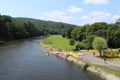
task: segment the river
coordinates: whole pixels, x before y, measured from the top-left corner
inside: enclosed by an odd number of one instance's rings
[[[41,38],[35,38],[33,39],[22,40],[16,41],[12,41],[7,43],[3,45],[0,45],[0,80],[102,80],[101,78],[90,72],[83,71],[82,69],[64,60],[53,55],[49,56],[46,56],[45,50],[39,45],[40,39]]]

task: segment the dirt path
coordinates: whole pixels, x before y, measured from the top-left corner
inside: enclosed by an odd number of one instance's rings
[[[103,66],[106,66],[111,68],[120,69],[120,64],[114,63],[109,61],[103,62],[105,61],[101,59],[96,57],[93,55],[89,53],[85,53],[87,54],[82,55],[83,60],[87,61],[91,63]]]

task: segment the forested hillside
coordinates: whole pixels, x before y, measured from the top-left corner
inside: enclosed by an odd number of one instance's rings
[[[0,15],[0,41],[2,41],[13,40],[26,38],[46,35],[51,34],[61,34],[66,28],[67,27],[75,27],[75,25],[68,24],[59,22],[45,21],[36,19],[28,18],[14,18],[10,16],[4,15]]]
[[[37,19],[29,18],[19,18],[21,17],[15,19],[21,20],[27,22],[28,22],[28,21],[33,23],[36,27],[42,27],[43,28],[45,33],[54,34],[61,34],[66,28],[67,27],[76,27],[76,25],[69,24],[60,22],[46,21],[41,20]]]
[[[26,22],[18,20],[9,16],[4,15],[0,15],[0,41],[14,40],[19,39],[27,38],[32,37],[43,35],[44,35],[43,31],[40,26],[39,28],[35,26],[34,25],[34,24],[30,22]]]

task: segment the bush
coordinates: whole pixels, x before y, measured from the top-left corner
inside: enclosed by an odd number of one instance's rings
[[[65,32],[64,32],[61,34],[64,39],[65,37]]]
[[[74,45],[75,44],[75,40],[74,39],[70,39],[69,45],[70,43],[70,45]]]
[[[79,47],[81,49],[85,49],[85,45],[81,42],[80,42],[76,44],[76,49],[78,52]]]

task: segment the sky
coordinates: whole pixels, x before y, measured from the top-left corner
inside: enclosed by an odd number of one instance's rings
[[[3,15],[8,15],[14,17],[24,17],[33,18],[37,19],[54,21],[68,23],[72,24],[79,25],[91,24],[95,22],[100,22],[115,23],[116,21],[120,16],[120,0],[0,0],[0,14]]]

